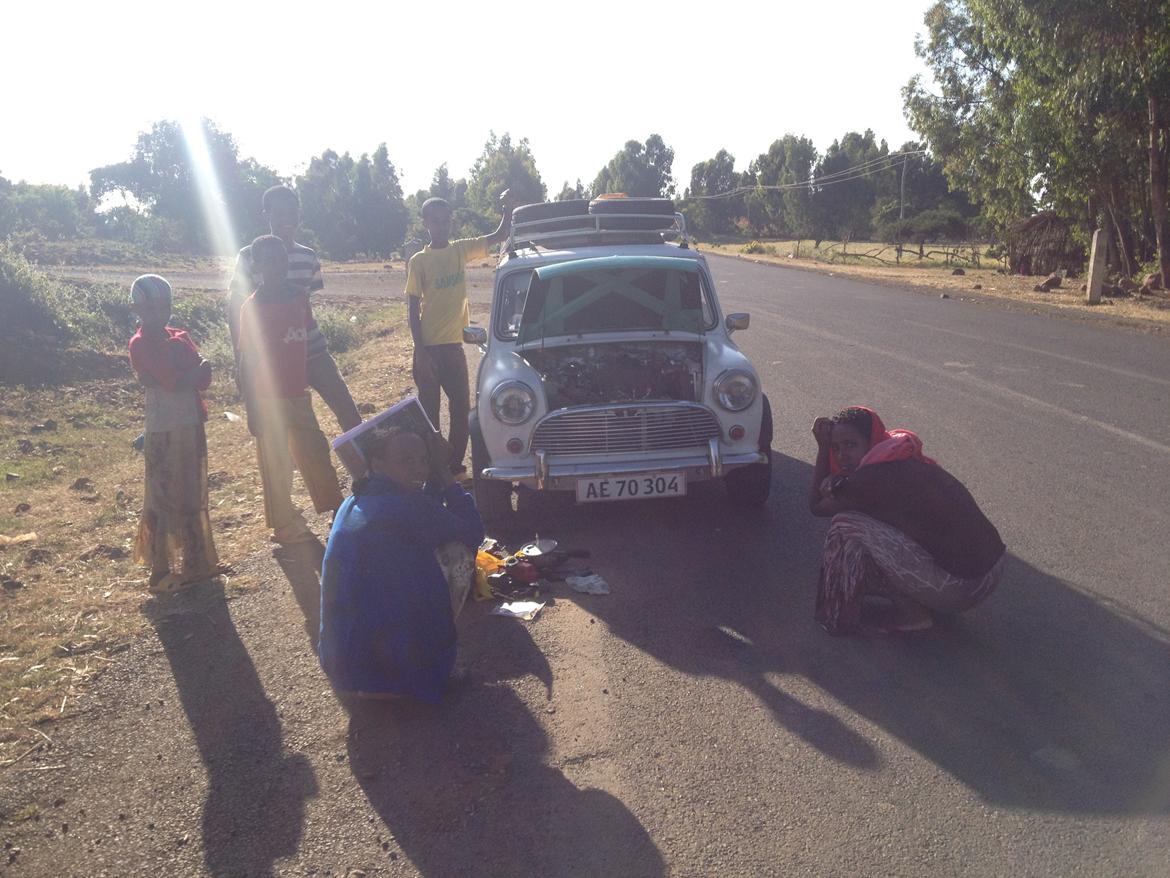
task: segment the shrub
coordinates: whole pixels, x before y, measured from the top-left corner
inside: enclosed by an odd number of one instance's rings
[[[60,332],[66,328],[56,319],[51,302],[57,297],[56,282],[38,270],[24,257],[4,247],[0,252],[0,335],[7,336],[17,332]]]
[[[331,351],[335,353],[345,352],[357,346],[361,341],[360,319],[344,310],[331,305],[322,305],[314,308],[314,315],[319,327],[324,335]]]
[[[80,344],[95,351],[108,350],[114,342],[124,344],[135,324],[125,292],[117,285],[80,280],[55,278],[43,273],[22,256],[3,249],[0,253],[0,335],[9,336],[23,332],[46,336],[51,340],[64,344]]]

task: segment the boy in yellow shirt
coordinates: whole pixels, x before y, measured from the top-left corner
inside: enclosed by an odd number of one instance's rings
[[[464,458],[469,436],[470,393],[467,363],[463,347],[462,330],[470,323],[464,268],[470,260],[486,258],[490,248],[506,239],[510,228],[512,208],[509,191],[501,194],[502,215],[499,227],[487,236],[449,241],[453,208],[442,198],[429,198],[421,207],[421,217],[431,242],[409,260],[406,287],[409,304],[409,320],[414,345],[413,372],[421,404],[433,424],[438,427],[442,389],[448,400],[449,430],[448,440],[452,449],[451,472],[457,476],[465,474]]]

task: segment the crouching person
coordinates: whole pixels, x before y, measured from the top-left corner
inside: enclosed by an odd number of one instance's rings
[[[818,418],[812,427],[819,451],[809,498],[811,513],[832,519],[824,547],[816,603],[816,620],[831,634],[847,634],[861,629],[863,598],[873,595],[889,603],[891,612],[871,629],[886,633],[931,628],[935,614],[962,612],[980,603],[996,588],[1001,576],[1005,546],[966,488],[953,476],[923,454],[921,440],[909,430],[887,430],[875,412],[863,407],[851,407],[831,418]]]
[[[456,662],[455,614],[467,592],[466,585],[449,585],[435,551],[455,541],[472,553],[484,539],[483,524],[470,495],[454,480],[448,465],[449,449],[433,455],[426,440],[412,432],[392,427],[374,430],[361,449],[370,469],[366,477],[358,480],[336,516],[323,560],[319,654],[322,667],[337,691],[363,697],[409,696],[434,704],[440,701]]]

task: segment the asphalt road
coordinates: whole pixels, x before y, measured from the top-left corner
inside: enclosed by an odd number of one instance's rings
[[[24,850],[8,864],[13,874],[347,875],[352,866],[369,875],[989,875],[1165,875],[1170,858],[1170,567],[1164,547],[1170,530],[1170,342],[1149,335],[992,304],[934,297],[815,274],[712,257],[724,310],[749,310],[753,326],[736,337],[760,369],[776,415],[774,491],[764,515],[737,515],[717,486],[700,485],[685,499],[583,507],[552,499],[533,516],[542,534],[587,549],[613,591],[604,597],[562,593],[531,623],[500,619],[474,604],[460,618],[462,655],[472,677],[435,712],[392,705],[347,712],[328,689],[300,626],[316,600],[315,556],[291,558],[259,548],[253,561],[266,586],[229,604],[215,591],[144,608],[155,628],[102,677],[80,721],[56,731],[52,753],[28,759],[0,790],[0,811],[37,802],[44,820],[3,828]],[[918,430],[929,453],[964,481],[1003,534],[1010,556],[1002,586],[984,605],[915,639],[828,638],[811,620],[824,522],[808,516],[804,500],[813,457],[811,420],[854,402],[871,404],[889,424]],[[402,277],[373,274],[366,293],[398,296]],[[472,302],[485,302],[488,273],[472,271]]]
[[[599,651],[612,689],[607,709],[615,773],[623,779],[624,800],[677,874],[939,874],[1164,875],[1170,862],[1170,562],[1165,547],[1170,528],[1170,344],[1163,338],[986,303],[948,300],[816,274],[712,258],[723,309],[750,311],[753,326],[736,338],[760,369],[776,415],[774,496],[764,519],[739,518],[710,490],[679,502],[576,509],[563,505],[541,520],[600,555],[615,595],[581,602],[607,626]],[[811,421],[851,403],[869,403],[891,425],[918,430],[931,454],[964,481],[999,528],[1011,554],[1002,587],[984,606],[915,641],[828,638],[810,619],[824,522],[809,517],[803,502],[814,456]]]

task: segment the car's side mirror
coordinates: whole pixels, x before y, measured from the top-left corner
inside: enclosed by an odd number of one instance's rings
[[[462,335],[464,343],[484,347],[487,343],[487,332],[485,328],[477,326],[468,326],[463,328]]]
[[[746,313],[733,313],[727,315],[725,319],[725,325],[728,332],[733,332],[739,330],[745,330],[749,328],[750,322],[750,314]]]

